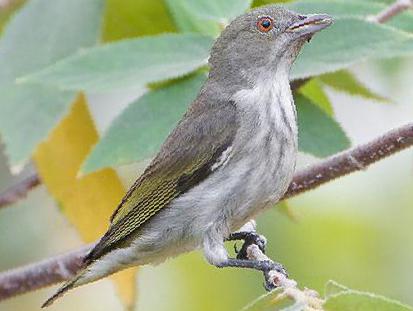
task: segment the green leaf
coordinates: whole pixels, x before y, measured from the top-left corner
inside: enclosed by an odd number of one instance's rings
[[[0,131],[13,172],[17,172],[24,164],[37,144],[44,138],[65,113],[75,94],[71,92],[61,92],[53,87],[32,85],[18,86],[14,84],[16,78],[49,65],[61,58],[66,57],[79,49],[92,45],[97,41],[101,20],[103,1],[99,0],[73,0],[69,1],[63,0],[31,0],[17,13],[13,16],[4,32],[0,42]]]
[[[103,26],[103,41],[111,41],[147,35],[154,35],[163,33],[176,31],[176,28],[170,16],[167,8],[163,0],[107,0],[106,3]]]
[[[71,90],[104,91],[135,86],[178,77],[185,75],[206,64],[212,42],[212,38],[196,34],[167,34],[157,36],[126,40],[82,51],[51,66],[19,80],[29,82],[40,82],[57,86],[62,89]]]
[[[336,19],[347,17],[356,17],[364,19],[377,14],[387,7],[389,3],[380,3],[369,1],[345,0],[307,0],[305,1],[299,1],[288,4],[289,8],[298,12],[306,14],[319,13],[326,13],[331,15]],[[410,10],[400,13],[385,24],[390,25],[396,28],[409,32],[413,32],[413,14]]]
[[[198,75],[173,84],[162,89],[158,89],[148,93],[129,105],[113,123],[89,156],[82,169],[82,173],[88,173],[104,167],[125,164],[146,159],[151,157],[157,152],[169,133],[181,118],[189,105],[195,98],[201,86],[205,79],[205,75]]]
[[[213,37],[217,37],[220,33],[220,29],[219,24],[215,22],[210,20],[201,19],[193,14],[188,7],[188,0],[165,0],[170,12],[174,19],[178,29],[183,32],[194,32],[199,33]]]
[[[402,304],[396,301],[389,299],[385,297],[376,295],[369,293],[365,293],[352,290],[348,290],[336,295],[331,296],[326,302],[324,306],[325,311],[412,311],[413,308]]]
[[[305,96],[330,116],[333,116],[334,113],[333,108],[331,104],[329,99],[325,93],[320,82],[317,78],[314,78],[309,81],[299,89],[299,93]]]
[[[203,19],[208,19],[224,23],[227,23],[236,17],[244,13],[252,4],[252,0],[224,0],[226,1],[218,0],[192,0],[186,2],[188,9],[194,14],[199,17]]]
[[[295,303],[293,298],[288,295],[282,295],[283,289],[279,288],[271,292],[260,297],[244,308],[240,311],[302,311],[302,306],[294,307]]]
[[[394,57],[413,53],[413,37],[405,33],[383,25],[372,23],[354,18],[344,18],[336,21],[332,26],[316,35],[311,43],[305,47],[301,55],[297,60],[292,71],[291,79],[299,79],[334,71],[345,68],[358,62],[373,58]]]
[[[297,107],[299,128],[299,147],[300,151],[312,154],[318,157],[323,157],[331,155],[350,147],[350,142],[344,131],[336,121],[328,115],[316,105],[312,103],[309,99],[301,95],[296,95],[295,102]]]
[[[332,73],[326,74],[319,77],[320,80],[326,84],[339,91],[343,91],[352,95],[357,95],[365,98],[383,102],[384,101],[388,101],[387,99],[381,96],[374,93],[370,90],[353,76],[350,72],[343,70]]]

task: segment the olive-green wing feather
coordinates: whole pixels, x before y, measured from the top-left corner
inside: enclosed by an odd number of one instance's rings
[[[153,216],[162,209],[168,206],[171,201],[184,193],[209,176],[212,171],[211,167],[216,163],[223,151],[231,145],[237,128],[235,108],[230,102],[219,106],[209,107],[208,114],[202,113],[203,109],[197,109],[197,106],[191,108],[183,119],[169,136],[158,154],[143,174],[135,183],[127,193],[113,215],[111,225],[107,232],[84,261],[87,263],[100,257],[121,243],[137,230]]]

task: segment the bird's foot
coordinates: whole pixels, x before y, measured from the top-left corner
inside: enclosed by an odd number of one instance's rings
[[[235,244],[234,247],[237,254],[237,259],[248,259],[247,254],[247,249],[250,245],[254,244],[258,246],[261,251],[261,252],[265,254],[265,250],[267,242],[267,239],[262,235],[261,235],[254,231],[242,231],[238,232],[235,232],[231,234],[230,235],[227,239],[227,241],[230,241],[243,240],[244,242],[240,250],[237,249]]]
[[[244,268],[257,270],[263,272],[265,280],[265,284],[264,285],[266,290],[269,291],[273,290],[278,287],[274,280],[273,273],[276,272],[280,273],[288,279],[288,274],[282,265],[276,262],[269,260],[255,260],[234,258],[230,258],[218,265],[219,268],[229,267]]]

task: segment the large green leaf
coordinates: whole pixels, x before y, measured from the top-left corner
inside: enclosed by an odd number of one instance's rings
[[[188,8],[194,14],[200,18],[214,20],[220,22],[226,23],[239,15],[243,14],[252,4],[252,0],[208,0],[209,1],[201,0],[191,0],[186,2]]]
[[[323,157],[331,155],[350,147],[350,142],[345,133],[340,126],[335,120],[307,98],[301,95],[296,95],[295,102],[297,107],[299,128],[299,150],[319,157]]]
[[[143,96],[136,101],[130,104],[120,116],[115,120],[91,153],[83,167],[82,172],[87,173],[108,166],[114,166],[138,161],[149,158],[155,154],[166,137],[182,116],[191,102],[194,100],[202,84],[205,79],[205,75],[198,75],[173,84],[164,88],[158,89]]]
[[[198,35],[192,34],[166,35],[125,41],[84,51],[76,55],[61,61],[54,65],[21,80],[24,81],[35,81],[59,86],[63,89],[81,89],[99,91],[132,86],[180,76],[206,63],[212,39]],[[333,26],[316,35],[313,42],[305,47],[303,52],[295,64],[292,73],[292,79],[302,78],[334,71],[347,67],[353,64],[370,58],[391,57],[406,55],[413,53],[413,36],[386,26],[372,23],[356,18],[343,18],[336,21]]]
[[[374,93],[369,89],[360,81],[358,81],[350,72],[343,70],[335,72],[322,75],[319,79],[326,84],[339,91],[343,91],[352,95],[360,96],[368,99],[372,99],[378,101],[389,101],[381,96]]]
[[[66,57],[78,50],[94,44],[97,40],[99,32],[103,0],[73,0],[69,1],[63,0],[31,0],[11,19],[0,41],[0,128],[3,141],[6,145],[6,152],[14,171],[18,171],[29,157],[34,147],[41,141],[64,114],[74,95],[70,92],[62,92],[50,86],[24,85],[17,86],[13,83],[17,77],[40,69],[53,63],[60,58]]]
[[[372,23],[355,18],[344,18],[336,21],[332,26],[316,35],[311,43],[305,47],[302,53],[298,58],[293,68],[292,75],[292,79],[304,78],[325,73],[334,71],[345,68],[355,63],[371,58],[392,57],[410,54],[413,54],[413,36],[386,26]]]
[[[178,77],[186,74],[206,64],[212,42],[212,38],[196,34],[166,34],[157,36],[126,40],[82,51],[47,68],[23,79],[27,81],[37,81],[57,86],[62,89],[71,90],[106,91],[113,89],[135,86]]]
[[[324,91],[321,83],[318,78],[313,78],[304,85],[298,90],[300,94],[304,95],[306,97],[310,100],[330,116],[333,116],[334,112],[330,101],[327,95]]]
[[[179,30],[183,32],[195,32],[215,37],[219,36],[220,30],[219,25],[214,21],[202,19],[194,15],[188,7],[188,0],[165,0],[169,8],[170,12],[174,19],[176,25]]]
[[[380,12],[388,6],[388,4],[369,1],[349,0],[306,0],[304,1],[299,1],[287,4],[289,8],[298,12],[306,14],[319,13],[327,13],[331,15],[336,19],[339,19],[345,17],[356,17],[365,19]],[[410,11],[406,11],[396,16],[386,23],[387,24],[406,31],[413,31],[413,13]]]

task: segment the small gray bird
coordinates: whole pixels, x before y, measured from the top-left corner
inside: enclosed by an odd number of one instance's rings
[[[213,46],[209,60],[210,72],[206,82],[182,119],[166,140],[155,158],[127,193],[113,215],[109,229],[85,258],[82,270],[42,306],[47,306],[69,289],[94,281],[133,265],[139,265],[159,263],[170,257],[199,248],[203,249],[207,261],[218,267],[241,267],[262,270],[272,268],[261,262],[229,257],[224,246],[224,240],[240,237],[231,235],[260,212],[276,203],[283,195],[292,179],[297,153],[297,118],[289,83],[289,71],[302,46],[316,32],[332,24],[331,16],[323,15],[300,15],[277,6],[269,6],[253,10],[235,19],[222,33]]]

